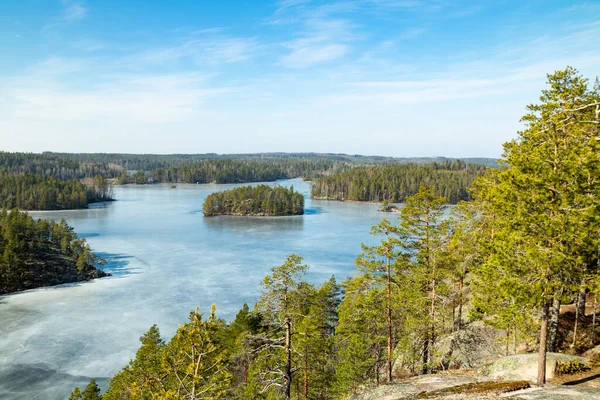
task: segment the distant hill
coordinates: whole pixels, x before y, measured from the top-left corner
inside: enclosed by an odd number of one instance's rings
[[[111,164],[124,167],[130,170],[142,170],[146,171],[157,168],[164,168],[202,161],[211,160],[261,160],[276,159],[287,160],[291,159],[306,160],[311,160],[315,159],[350,163],[383,165],[405,163],[425,164],[435,162],[440,163],[446,161],[462,160],[468,163],[480,164],[492,166],[496,166],[496,159],[477,157],[468,158],[436,157],[404,157],[370,156],[356,154],[352,155],[340,153],[318,153],[314,152],[298,153],[275,152],[222,154],[213,153],[195,154],[138,154],[116,153],[60,153],[46,152],[42,155],[47,155],[81,163]]]

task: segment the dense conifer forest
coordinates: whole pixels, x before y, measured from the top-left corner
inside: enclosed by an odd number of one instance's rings
[[[80,161],[73,155],[69,156],[50,153],[37,154],[31,153],[18,153],[0,152],[0,170],[6,170],[14,174],[22,174],[27,173],[53,177],[61,180],[80,179],[94,177],[100,175],[106,178],[116,177],[126,170],[119,165],[112,163],[100,163],[92,161]]]
[[[388,164],[392,165],[400,163],[404,165],[407,159],[400,159],[352,156],[288,157],[249,157],[233,158],[229,157],[222,159],[214,159],[180,165],[167,168],[159,168],[147,171],[140,170],[131,175],[123,174],[119,176],[119,183],[135,183],[139,184],[156,183],[242,183],[275,181],[279,179],[302,178],[310,180],[348,171],[361,166],[370,165]],[[444,161],[439,165],[465,165],[460,161]],[[483,163],[476,166],[469,165],[469,172],[479,169],[483,171]],[[414,165],[415,169],[427,164],[419,163]]]
[[[8,293],[40,287],[87,280],[107,276],[105,272],[95,267],[103,262],[92,252],[84,239],[78,239],[72,228],[63,219],[60,223],[44,220],[35,220],[26,213],[14,209],[10,211],[3,209],[0,213],[0,294]]]
[[[311,195],[315,198],[336,200],[404,202],[407,197],[415,194],[422,183],[426,183],[433,186],[435,193],[445,197],[449,203],[454,204],[461,200],[470,200],[468,189],[475,180],[485,172],[485,166],[481,165],[469,164],[458,160],[423,165],[407,164],[361,168],[352,168],[324,177],[318,178],[311,184]]]
[[[163,169],[153,170],[147,173],[150,182],[185,183],[236,183],[269,182],[281,179],[302,177],[306,179],[321,175],[335,168],[336,164],[332,161],[315,159],[310,161],[293,159],[289,160],[212,160]]]
[[[268,153],[226,154],[207,153],[202,154],[129,154],[93,153],[53,153],[47,152],[40,156],[63,159],[80,164],[103,165],[113,165],[121,167],[126,170],[143,171],[149,171],[161,168],[166,169],[183,165],[215,160],[228,161],[260,161],[265,162],[288,161],[325,161],[343,164],[368,165],[384,165],[404,163],[425,164],[436,162],[455,161],[444,157],[408,157],[404,158],[379,156],[352,155],[331,153],[284,153],[280,152]],[[485,165],[495,165],[495,160],[487,158],[466,158],[464,162]]]
[[[61,180],[91,178],[100,175],[106,178],[118,178],[120,183],[152,183],[156,182],[175,183],[239,183],[265,181],[272,181],[277,179],[302,177],[308,179],[328,174],[341,167],[354,166],[403,164],[411,163],[420,165],[435,162],[442,163],[454,160],[442,158],[401,158],[336,154],[304,153],[213,154],[180,154],[174,155],[128,154],[43,153],[41,154],[0,152],[0,169],[4,169],[16,174],[30,173],[54,177]],[[474,163],[484,165],[494,165],[495,161],[491,159],[479,158],[470,160]]]
[[[16,175],[5,170],[0,172],[0,207],[11,209],[17,208],[24,210],[57,210],[86,208],[89,203],[113,200],[112,188],[103,177],[99,175],[95,178],[86,178],[83,183],[77,179],[62,180],[49,176],[27,173]]]
[[[254,187],[248,186],[212,193],[205,200],[203,207],[203,212],[205,216],[225,215],[248,216],[271,216],[300,215],[304,213],[304,198],[302,194],[295,192],[293,187],[289,188],[278,186],[273,187],[266,185],[259,185]]]
[[[453,206],[449,218],[444,217],[449,199],[439,194],[439,189],[423,181],[413,195],[408,195],[397,220],[384,219],[370,230],[380,240],[372,246],[364,245],[356,260],[357,272],[340,284],[331,279],[317,286],[304,279],[309,268],[298,255],[291,254],[262,281],[262,294],[252,309],[245,304],[230,324],[216,317],[215,307],[206,317],[197,310],[167,343],[154,325],[141,339],[141,345],[133,360],[112,378],[103,400],[144,398],[317,399],[346,398],[362,385],[377,385],[395,380],[398,375],[430,374],[448,367],[439,351],[441,337],[464,329],[477,320],[506,332],[506,354],[510,354],[509,342],[523,341],[534,347],[539,356],[538,385],[546,383],[546,353],[557,349],[561,303],[574,303],[579,310],[587,292],[600,296],[599,245],[600,189],[600,83],[590,84],[571,67],[548,75],[548,88],[542,92],[539,104],[528,105],[524,130],[518,133],[518,138],[505,144],[501,168],[487,170],[472,186],[473,200]],[[590,349],[600,342],[600,337],[586,337],[577,330],[577,312],[571,340]],[[85,391],[100,394],[94,381]],[[71,399],[82,399],[80,389],[74,390]],[[465,169],[448,167],[444,172],[459,172]]]

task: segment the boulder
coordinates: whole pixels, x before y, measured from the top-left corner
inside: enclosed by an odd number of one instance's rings
[[[586,351],[583,355],[583,356],[592,360],[600,361],[600,345],[598,345]]]
[[[487,325],[480,321],[477,321],[467,325],[460,331],[442,336],[436,341],[435,352],[433,358],[433,362],[436,368],[446,369],[467,368],[475,368],[483,365],[504,355],[505,347],[501,340],[504,336],[504,332]]]
[[[537,379],[538,357],[538,353],[530,353],[528,354],[521,354],[504,357],[497,360],[489,366],[488,375],[493,379],[516,380],[527,380],[534,381]],[[556,353],[547,353],[546,370],[546,378],[551,379],[556,375],[556,371],[559,364],[566,364],[575,361],[589,367],[589,362],[586,358]]]

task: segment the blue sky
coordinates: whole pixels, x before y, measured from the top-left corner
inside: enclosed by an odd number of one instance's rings
[[[1,0],[0,9],[0,150],[35,151],[177,153],[287,151],[335,152],[400,156],[499,157],[502,143],[515,137],[526,104],[537,101],[546,73],[571,65],[593,80],[600,71],[600,1],[339,0],[227,1]]]

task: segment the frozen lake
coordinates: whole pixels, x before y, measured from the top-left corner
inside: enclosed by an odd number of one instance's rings
[[[397,215],[377,212],[378,205],[314,200],[308,198],[309,184],[298,180],[278,182],[286,186],[292,185],[306,196],[306,215],[287,217],[204,217],[201,211],[204,198],[213,191],[228,189],[237,185],[178,185],[177,190],[165,185],[116,187],[116,201],[86,210],[31,213],[35,218],[66,219],[80,236],[86,237],[91,247],[108,261],[105,269],[115,276],[85,283],[64,285],[0,297],[0,399],[65,399],[75,385],[86,385],[92,376],[102,384],[128,362],[138,348],[138,338],[153,324],[157,323],[164,338],[169,340],[179,324],[186,321],[190,310],[199,307],[202,312],[208,312],[212,303],[216,303],[218,316],[231,319],[245,301],[252,305],[260,293],[259,283],[272,266],[280,265],[289,253],[300,254],[310,266],[309,281],[320,282],[334,274],[340,281],[354,272],[354,260],[362,242],[372,243],[368,230],[384,216],[393,218]]]

